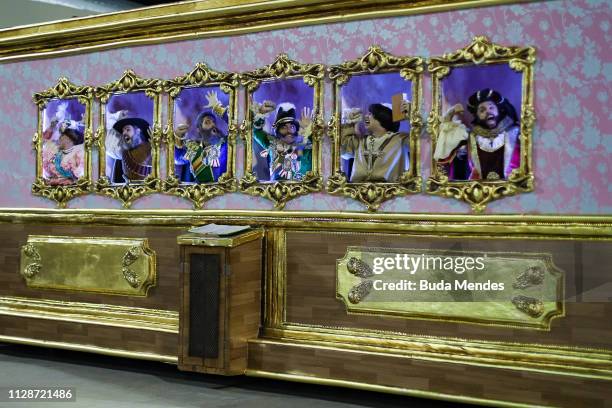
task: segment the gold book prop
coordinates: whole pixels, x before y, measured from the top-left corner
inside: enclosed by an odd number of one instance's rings
[[[93,292],[117,295],[146,296],[148,289],[156,284],[156,255],[149,247],[147,239],[135,238],[125,238],[45,236],[34,236],[30,235],[26,245],[22,246],[20,272],[29,288],[67,290],[83,292]]]
[[[551,254],[499,252],[447,251],[423,249],[404,249],[348,247],[345,256],[336,263],[336,296],[344,302],[348,313],[363,313],[373,315],[389,315],[408,318],[431,319],[550,330],[551,318],[564,315],[564,272],[555,267]]]

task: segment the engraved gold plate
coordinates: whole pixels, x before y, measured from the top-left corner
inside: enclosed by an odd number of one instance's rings
[[[549,330],[552,318],[564,315],[563,295],[564,273],[555,266],[551,254],[496,252],[440,251],[416,249],[393,249],[348,247],[345,257],[337,261],[337,297],[345,303],[348,313],[361,313],[375,315],[389,315],[408,318],[433,319]]]
[[[22,247],[20,272],[29,288],[44,289],[53,289],[121,295],[146,296],[148,289],[156,284],[156,255],[149,247],[147,239],[131,238],[99,238],[48,236],[29,236],[27,244]]]

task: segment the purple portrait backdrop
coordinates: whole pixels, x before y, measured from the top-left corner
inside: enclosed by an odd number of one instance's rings
[[[350,79],[341,89],[341,94],[342,98],[341,105],[343,111],[343,115],[350,109],[359,108],[364,114],[368,112],[368,108],[370,104],[378,103],[391,105],[392,101],[392,96],[399,93],[405,94],[407,100],[411,100],[411,91],[412,85],[411,81],[407,81],[400,76],[399,72],[386,73],[363,75],[354,75]],[[408,133],[410,128],[408,122],[404,120],[400,124],[400,132],[404,132]]]
[[[497,91],[513,105],[520,120],[522,87],[522,72],[517,72],[510,68],[508,64],[491,64],[493,65],[457,67],[451,70],[450,74],[441,81],[442,87],[442,115],[455,104],[461,103],[465,109],[465,117],[466,124],[470,124],[473,118],[467,107],[468,98],[477,91],[487,88],[493,89]]]
[[[253,101],[261,104],[265,101],[273,101],[277,106],[281,103],[289,102],[296,106],[296,119],[299,120],[304,107],[313,108],[314,89],[306,84],[301,77],[292,79],[286,79],[267,81],[262,82],[257,90],[253,94]],[[273,134],[272,126],[278,109],[278,106],[273,113],[267,116],[264,128],[268,133]]]
[[[53,99],[49,101],[44,110],[43,131],[49,127],[50,123],[57,115],[59,120],[73,120],[77,122],[84,122],[85,118],[86,106],[80,102],[79,102],[77,98],[69,98],[67,99]],[[66,109],[60,108],[62,106],[66,106]]]
[[[127,110],[127,117],[135,117],[145,119],[152,127],[153,125],[154,101],[146,95],[145,92],[129,92],[131,93],[119,94],[115,94],[110,97],[106,107],[106,113],[111,115],[123,110]]]

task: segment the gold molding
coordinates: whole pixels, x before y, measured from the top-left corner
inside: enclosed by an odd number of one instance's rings
[[[178,245],[196,246],[226,247],[231,248],[236,247],[253,240],[262,238],[264,234],[263,229],[256,229],[235,235],[223,237],[212,236],[208,236],[200,234],[190,233],[178,236],[177,241]]]
[[[333,83],[333,110],[332,117],[329,123],[329,134],[332,141],[332,173],[327,182],[326,189],[327,193],[348,196],[364,203],[369,211],[376,211],[381,203],[395,197],[420,192],[422,188],[422,179],[419,174],[420,165],[419,136],[421,134],[422,122],[420,111],[422,96],[423,59],[419,57],[399,57],[387,53],[378,46],[374,45],[369,47],[368,51],[360,58],[337,65],[330,66],[328,70],[329,76]],[[410,169],[402,174],[398,182],[380,183],[365,182],[361,183],[352,183],[348,181],[348,176],[341,171],[341,142],[342,88],[350,79],[352,75],[399,72],[400,76],[411,84],[411,107],[408,119],[410,124],[409,144],[410,148],[409,157]]]
[[[0,341],[8,343],[54,348],[93,353],[116,357],[130,358],[135,359],[156,361],[178,365],[178,356],[163,355],[152,353],[132,351],[95,346],[37,339],[12,336],[0,335]]]
[[[173,311],[103,304],[28,298],[9,296],[2,296],[0,300],[0,315],[45,319],[57,321],[109,326],[173,333],[178,333],[179,319],[178,312]]]
[[[238,130],[237,121],[238,113],[237,102],[238,74],[226,72],[220,72],[210,69],[205,63],[198,63],[194,69],[186,75],[177,77],[173,80],[167,80],[163,82],[163,90],[169,94],[168,103],[167,125],[164,131],[164,140],[167,146],[167,176],[162,185],[162,190],[167,193],[188,199],[193,203],[195,209],[202,208],[205,202],[219,195],[236,190],[235,167],[235,147]],[[175,174],[174,153],[174,102],[182,90],[189,88],[212,86],[220,86],[221,91],[229,95],[228,118],[227,155],[227,165],[226,172],[221,175],[216,183],[181,183]]]
[[[60,77],[54,87],[33,94],[33,100],[37,107],[37,131],[32,140],[33,147],[36,153],[36,177],[31,189],[32,193],[55,201],[60,208],[64,208],[69,200],[81,195],[89,193],[92,188],[92,168],[91,157],[93,141],[93,119],[92,115],[93,93],[93,88],[89,86],[78,86],[72,83],[65,77]],[[46,106],[52,99],[75,99],[85,106],[84,128],[84,174],[74,184],[66,185],[50,185],[43,176],[43,117]]]
[[[436,392],[380,385],[355,381],[341,380],[329,378],[316,377],[307,375],[271,372],[262,370],[247,369],[245,374],[249,376],[288,381],[330,386],[343,387],[354,389],[415,397],[479,405],[488,405],[500,407],[515,408],[523,408],[536,407],[536,405],[508,402],[500,400],[479,398],[452,394],[448,394]],[[278,343],[264,340],[248,341],[250,342],[265,345]]]
[[[208,1],[191,1],[168,5],[138,9],[131,11],[106,14],[11,28],[0,30],[0,63],[37,58],[59,56],[147,44],[154,44],[175,41],[235,35],[269,30],[346,21],[420,14],[472,8],[531,2],[536,0],[433,0],[417,1],[383,0],[374,3],[357,0],[342,0],[331,2],[324,0],[285,0],[281,1],[243,0],[212,0]]]
[[[509,196],[534,191],[534,175],[532,171],[532,133],[535,122],[535,117],[533,81],[536,50],[532,47],[506,47],[493,43],[485,36],[476,36],[469,45],[453,53],[446,54],[440,57],[431,57],[428,61],[428,69],[432,77],[432,105],[428,120],[427,130],[431,136],[431,174],[426,183],[426,189],[428,193],[456,199],[467,202],[475,212],[483,212],[489,202]],[[451,181],[433,157],[442,122],[442,103],[441,80],[450,74],[454,67],[507,63],[514,71],[522,72],[522,90],[520,120],[520,166],[513,170],[506,180],[492,181],[484,180]]]
[[[121,78],[106,85],[95,88],[95,96],[100,100],[99,109],[99,123],[95,135],[95,142],[98,147],[98,172],[99,176],[94,188],[97,193],[120,200],[125,208],[130,207],[134,200],[144,195],[159,192],[161,187],[159,159],[162,134],[161,103],[162,81],[158,79],[147,79],[139,77],[131,69],[125,71]],[[106,105],[110,97],[115,94],[122,94],[143,91],[153,102],[153,114],[152,133],[150,138],[152,171],[142,182],[126,183],[112,183],[106,174]]]
[[[265,227],[290,228],[296,230],[332,230],[358,232],[400,233],[415,236],[481,238],[501,237],[507,239],[599,240],[612,240],[612,215],[557,215],[517,214],[495,215],[396,213],[335,212],[252,210],[148,210],[78,209],[0,208],[0,223],[87,225],[186,227],[214,222],[218,223],[258,225]]]
[[[499,367],[507,369],[532,371],[579,377],[612,380],[612,351],[608,350],[540,344],[525,344],[495,341],[485,341],[428,336],[406,335],[372,330],[349,328],[331,328],[306,325],[286,324],[281,328],[264,327],[263,337],[272,341],[318,348],[333,348],[349,351],[401,356],[417,359],[482,366]]]
[[[240,191],[251,195],[264,197],[274,202],[275,208],[282,209],[288,201],[299,196],[322,190],[321,163],[321,144],[323,136],[323,88],[324,66],[320,64],[302,64],[288,58],[287,54],[279,54],[273,63],[258,69],[240,74],[241,83],[245,88],[246,92],[245,105],[245,118],[241,127],[241,135],[244,142],[244,175],[239,182]],[[312,111],[314,115],[312,126],[312,164],[311,171],[307,172],[302,181],[290,181],[260,182],[253,170],[253,125],[254,115],[252,110],[254,93],[263,81],[302,78],[305,84],[313,88],[313,104]]]

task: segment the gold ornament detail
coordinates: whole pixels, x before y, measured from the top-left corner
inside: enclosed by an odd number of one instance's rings
[[[123,257],[122,264],[122,273],[125,279],[131,287],[136,288],[142,283],[136,273],[129,268],[129,266],[136,262],[144,252],[140,246],[133,246],[127,251]]]
[[[525,289],[534,286],[540,285],[543,283],[545,274],[543,269],[538,266],[532,266],[517,276],[515,283],[513,284],[513,288],[518,289]]]
[[[167,177],[162,183],[162,192],[184,198],[192,202],[195,209],[201,209],[207,201],[217,196],[230,192],[236,191],[237,183],[235,176],[235,166],[234,157],[236,137],[239,131],[235,121],[237,115],[236,90],[239,85],[239,74],[212,70],[205,63],[197,63],[195,68],[187,74],[171,80],[164,81],[162,89],[169,94],[168,105],[168,122],[163,134],[167,149]],[[174,107],[175,101],[183,89],[198,87],[211,87],[218,86],[224,93],[229,94],[228,119],[227,152],[227,168],[225,173],[221,174],[217,181],[212,183],[181,183],[175,174],[174,153],[175,142],[174,129]],[[226,110],[221,106],[217,105],[211,108],[221,117]]]
[[[347,263],[347,270],[352,274],[361,278],[367,278],[373,276],[374,274],[370,266],[362,260],[355,257],[351,257]]]
[[[133,70],[129,69],[124,72],[123,76],[119,79],[106,85],[95,88],[95,96],[100,99],[102,103],[106,103],[111,96],[116,93],[124,93],[129,92],[144,91],[147,96],[152,99],[156,98],[162,91],[162,81],[158,79],[147,79],[137,76]]]
[[[518,310],[534,318],[541,316],[544,310],[544,305],[541,300],[526,296],[522,295],[517,295],[512,298],[512,302]]]
[[[32,260],[32,262],[28,263],[25,267],[21,272],[22,275],[26,280],[34,278],[35,276],[39,274],[42,268],[42,258],[39,253],[36,247],[33,244],[29,243],[23,247],[23,254],[28,258]]]
[[[55,201],[59,208],[65,208],[68,201],[78,196],[91,193],[93,184],[91,176],[92,172],[91,163],[91,152],[93,143],[92,118],[93,88],[88,86],[78,86],[72,83],[65,77],[60,77],[55,86],[33,95],[33,101],[38,107],[38,120],[37,129],[32,140],[33,147],[36,152],[36,177],[31,189],[32,194],[40,196]],[[84,174],[74,184],[66,185],[51,185],[43,176],[42,160],[43,148],[43,121],[44,110],[49,102],[54,99],[75,99],[85,106],[85,114],[83,119],[85,123],[83,147],[84,147]]]
[[[347,296],[349,301],[354,304],[360,303],[371,291],[373,287],[373,282],[370,280],[362,280],[361,282],[352,287]]]
[[[385,52],[378,46],[372,45],[362,57],[329,67],[329,77],[334,83],[334,111],[328,125],[328,132],[332,141],[332,174],[327,180],[326,191],[331,194],[347,196],[364,203],[369,211],[376,211],[383,202],[395,197],[421,192],[422,179],[419,174],[419,137],[423,123],[420,113],[422,94],[423,59],[419,57],[399,57]],[[354,183],[349,182],[348,176],[341,171],[341,140],[342,86],[346,84],[353,75],[363,75],[384,73],[399,72],[400,76],[406,80],[412,82],[411,104],[410,111],[407,118],[410,123],[410,133],[409,137],[410,149],[410,168],[407,172],[403,173],[397,182],[376,182]]]
[[[320,191],[322,187],[322,178],[312,172],[308,172],[302,180],[298,182],[284,182],[260,183],[253,173],[248,173],[239,181],[239,190],[249,194],[263,197],[272,200],[275,208],[282,209],[288,201],[298,196],[314,192]]]
[[[535,49],[531,47],[507,47],[495,44],[483,36],[477,36],[468,46],[453,53],[446,54],[441,57],[433,57],[428,60],[428,70],[432,75],[432,107],[427,120],[427,130],[432,139],[431,158],[432,173],[426,183],[426,192],[467,202],[475,212],[483,212],[490,201],[534,190],[534,176],[532,170],[531,140],[535,121],[535,112],[533,104],[533,71],[535,63]],[[452,181],[433,157],[442,121],[442,103],[441,80],[450,74],[453,68],[474,65],[487,65],[489,64],[507,64],[514,70],[522,73],[522,90],[519,143],[521,151],[521,162],[519,167],[513,170],[506,180],[490,178],[479,180]]]
[[[134,200],[144,195],[154,193],[159,191],[161,181],[157,178],[150,176],[146,177],[141,183],[135,183],[115,184],[111,183],[108,177],[104,176],[98,180],[95,186],[97,192],[104,195],[109,196],[122,202],[124,208],[129,208],[132,204]]]

